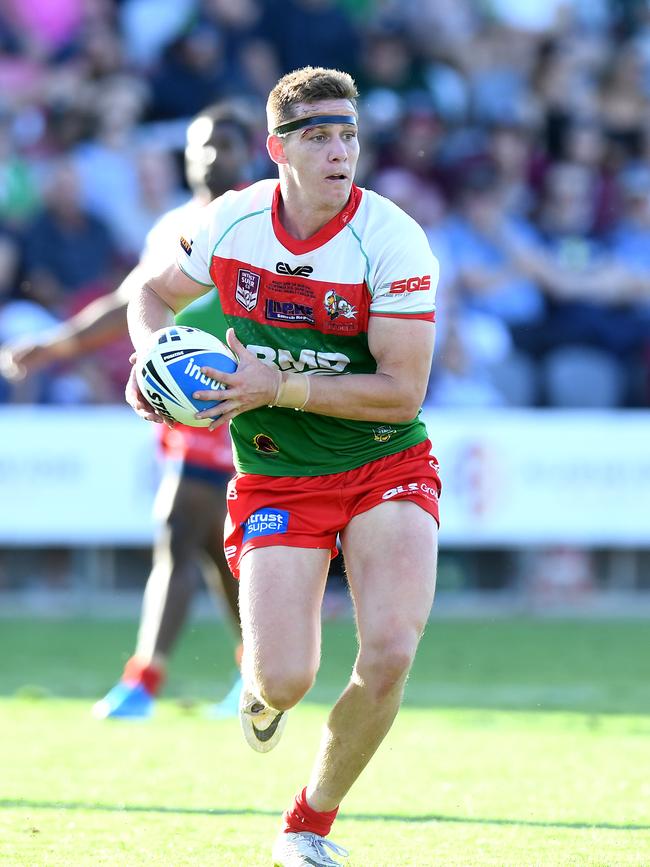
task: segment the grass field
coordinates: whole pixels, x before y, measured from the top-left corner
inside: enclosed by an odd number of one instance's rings
[[[385,743],[344,804],[332,838],[351,850],[350,867],[459,865],[650,865],[650,661],[647,625],[641,621],[611,622],[521,620],[467,621],[433,619],[408,686],[405,706]],[[145,723],[100,723],[90,719],[90,706],[111,684],[132,647],[134,623],[0,620],[0,865],[219,865],[267,866],[279,815],[306,777],[328,704],[343,686],[354,655],[354,636],[349,623],[326,623],[323,665],[313,692],[290,716],[284,739],[273,753],[259,757],[243,743],[236,720],[212,721],[203,714],[207,703],[227,690],[232,675],[230,641],[224,628],[202,622],[186,632],[173,663],[168,688],[153,720]]]

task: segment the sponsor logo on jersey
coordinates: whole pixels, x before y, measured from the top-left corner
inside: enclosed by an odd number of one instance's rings
[[[192,249],[193,241],[189,241],[182,236],[180,238],[180,244],[182,248],[189,258],[192,253]]]
[[[382,496],[382,500],[388,500],[398,496],[409,496],[421,492],[425,494],[428,498],[438,499],[438,491],[424,482],[412,482],[399,485],[384,492]]]
[[[267,299],[266,304],[266,318],[271,321],[292,322],[305,322],[311,324],[315,324],[313,307],[294,302],[284,302],[271,299]]]
[[[253,442],[257,451],[268,454],[274,454],[280,452],[279,448],[272,438],[265,434],[258,434],[253,437]]]
[[[225,555],[228,560],[232,559],[237,553],[237,546],[235,545],[225,547],[224,551]]]
[[[276,534],[283,534],[287,532],[289,519],[289,512],[282,509],[260,509],[249,516],[249,517],[244,523],[243,543],[253,538]]]
[[[247,349],[267,364],[278,367],[283,371],[307,372],[313,370],[323,374],[335,374],[342,373],[350,363],[350,359],[347,355],[337,352],[321,352],[310,349],[301,349],[298,359],[294,358],[289,349],[276,349],[262,345],[248,344]]]
[[[235,295],[237,302],[249,312],[253,310],[257,304],[260,285],[260,275],[246,269],[239,269],[237,279],[236,291]]]
[[[381,288],[389,287],[389,291],[391,295],[398,295],[420,291],[425,291],[431,288],[431,275],[424,275],[420,277],[411,277],[406,279],[398,280],[385,284],[383,284]]]
[[[352,319],[356,318],[357,310],[345,298],[334,291],[330,290],[325,295],[324,300],[324,304],[327,314],[332,321],[341,316],[348,319]]]
[[[281,261],[276,263],[275,269],[277,273],[292,276],[310,276],[313,272],[313,267],[306,265],[298,266],[293,268],[287,263]]]
[[[378,442],[386,442],[390,440],[393,434],[397,433],[396,429],[395,429],[387,425],[383,425],[372,429],[373,439]]]

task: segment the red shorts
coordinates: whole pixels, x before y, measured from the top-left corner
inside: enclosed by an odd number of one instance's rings
[[[162,453],[165,458],[184,464],[191,464],[205,469],[222,471],[231,474],[233,469],[232,449],[228,426],[223,424],[211,432],[207,427],[194,427],[177,424],[171,429],[164,425],[158,425],[159,434]]]
[[[225,553],[234,576],[239,577],[240,558],[250,549],[275,545],[311,548],[329,548],[333,558],[337,554],[336,541],[338,533],[345,528],[353,517],[387,500],[409,499],[439,520],[438,499],[441,489],[437,460],[430,454],[431,444],[428,440],[404,451],[375,460],[350,471],[319,476],[291,477],[277,477],[252,474],[236,474],[228,486],[228,514],[225,531]]]

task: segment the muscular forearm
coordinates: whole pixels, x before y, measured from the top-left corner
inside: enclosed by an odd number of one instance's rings
[[[311,412],[335,417],[367,421],[379,421],[399,423],[410,421],[417,415],[425,395],[426,384],[406,384],[388,374],[377,373],[334,376],[311,375],[309,397],[305,410]]]
[[[173,323],[174,312],[160,297],[149,284],[145,284],[133,297],[129,302],[127,310],[128,326],[129,333],[134,347],[137,351],[148,348],[151,342],[151,334],[160,329]]]

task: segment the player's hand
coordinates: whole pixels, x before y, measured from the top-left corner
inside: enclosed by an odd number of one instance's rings
[[[132,366],[126,386],[125,391],[125,398],[127,402],[139,416],[148,421],[156,423],[164,423],[170,428],[174,427],[174,421],[163,416],[155,410],[153,406],[148,402],[142,393],[138,385],[136,377],[136,372],[137,354],[134,352],[129,359]]]
[[[238,358],[238,365],[235,372],[228,374],[210,367],[202,367],[202,372],[212,379],[222,383],[227,387],[225,391],[209,390],[194,392],[194,398],[209,401],[220,401],[219,405],[196,414],[198,418],[214,418],[215,420],[210,426],[210,431],[242,413],[263,406],[270,405],[274,401],[280,381],[280,371],[264,363],[240,342],[233,329],[229,328],[226,336],[227,344]]]
[[[10,382],[18,382],[54,362],[56,358],[47,345],[32,341],[23,341],[3,346],[0,350],[0,374]]]

